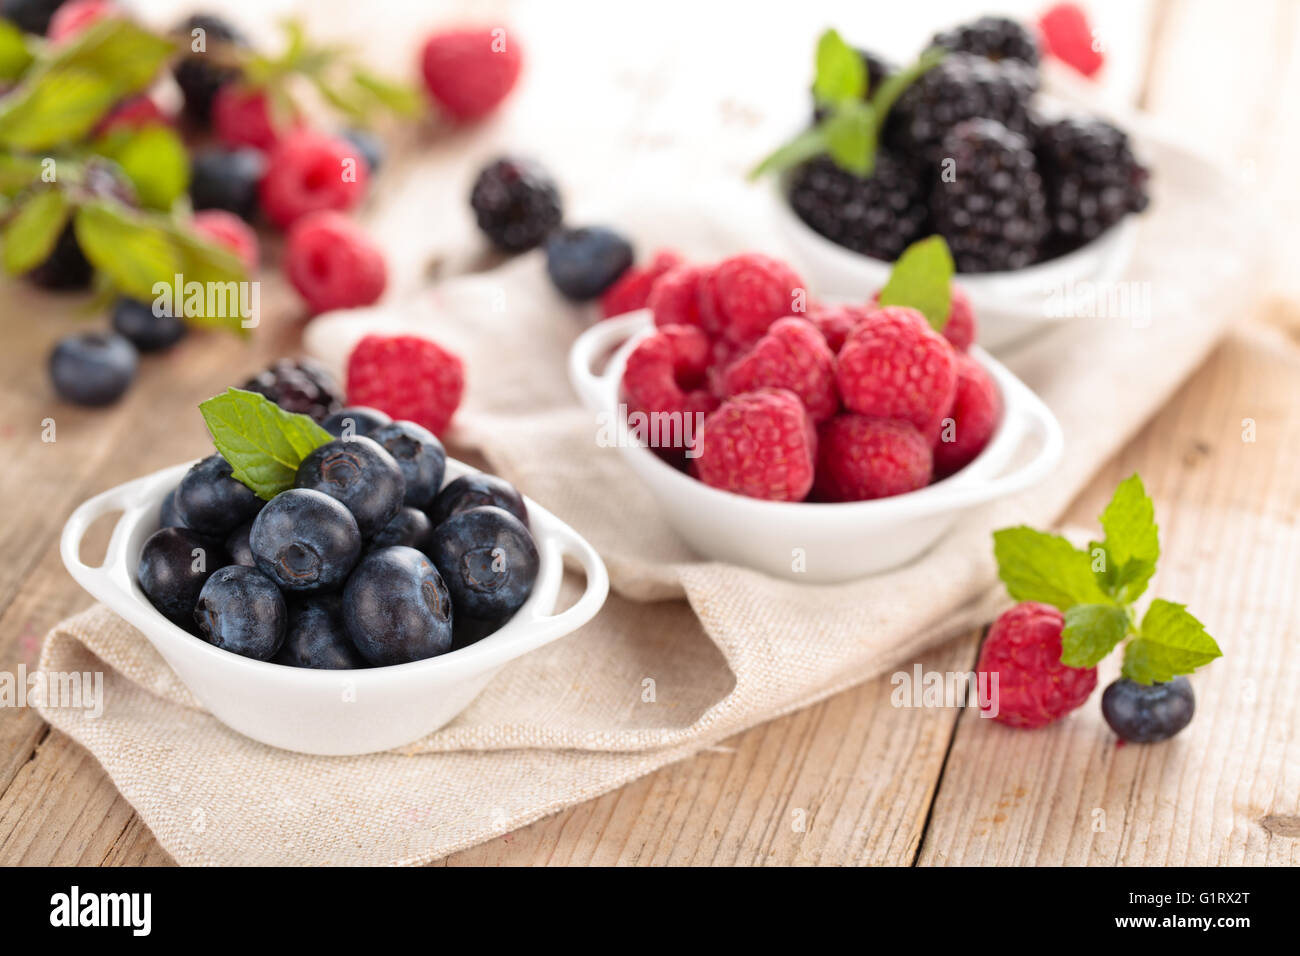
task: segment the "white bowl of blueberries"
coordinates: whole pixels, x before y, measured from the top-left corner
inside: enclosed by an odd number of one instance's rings
[[[307,416],[273,412],[233,443],[217,436],[218,453],[194,463],[174,466],[106,491],[77,507],[63,530],[62,560],[78,583],[142,632],[205,707],[230,728],[271,746],[314,754],[359,754],[401,747],[443,726],[466,706],[506,662],[573,631],[596,615],[608,592],[608,574],[595,550],[572,529],[503,480],[447,458],[440,440],[415,422],[393,421],[377,410],[354,407],[336,412],[316,426]],[[96,518],[121,510],[101,567],[81,561],[80,541]],[[575,604],[556,614],[566,557],[584,571],[587,585]],[[272,406],[264,397],[231,389],[245,407]],[[236,445],[249,440],[275,453],[243,457]]]

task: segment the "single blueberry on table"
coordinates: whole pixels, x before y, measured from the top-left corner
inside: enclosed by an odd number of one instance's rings
[[[262,510],[252,524],[249,536],[249,546],[256,568],[287,591],[313,591],[340,587],[357,562],[361,548],[361,535],[353,515],[342,503],[319,491],[304,489],[291,489],[276,495]]]
[[[526,524],[528,520],[526,507],[523,497],[513,485],[493,475],[477,472],[461,476],[446,485],[427,509],[435,528],[453,514],[476,507],[491,506],[502,508]]]
[[[1149,743],[1162,741],[1175,735],[1188,725],[1194,714],[1195,700],[1191,684],[1185,676],[1178,676],[1168,682],[1145,685],[1127,678],[1120,678],[1110,684],[1102,694],[1102,710],[1104,718],[1113,731],[1124,740],[1137,743]]]
[[[137,566],[136,579],[141,589],[154,607],[170,620],[186,629],[193,630],[193,613],[201,591],[211,574],[225,563],[225,556],[217,542],[192,530],[181,527],[164,527],[152,534],[144,543]]]
[[[294,600],[289,603],[289,623],[284,643],[273,662],[289,666],[318,669],[356,669],[368,666],[348,635],[342,609],[342,596],[336,593],[325,593]]]
[[[415,508],[404,506],[392,520],[374,536],[370,543],[371,550],[400,545],[407,546],[426,553],[432,538],[433,528],[431,521],[425,513]]]
[[[337,439],[320,446],[307,455],[299,465],[295,480],[296,488],[320,491],[341,502],[353,514],[363,539],[369,539],[390,522],[402,506],[405,493],[405,485],[401,470],[391,455],[369,437],[357,436],[350,439]]]
[[[425,508],[441,487],[445,469],[446,453],[441,442],[434,434],[418,424],[408,421],[394,421],[374,429],[367,435],[392,455],[402,472],[406,488],[404,504],[416,508]]]
[[[602,227],[586,227],[573,229],[560,229],[550,234],[545,244],[547,272],[558,291],[571,301],[586,301],[598,297],[612,285],[632,264],[634,256],[631,244],[623,237],[612,230]]]
[[[194,617],[202,638],[217,647],[258,660],[271,660],[283,642],[287,625],[287,609],[283,597],[273,581],[256,569],[238,565],[229,565],[214,572],[203,587],[194,611]]]
[[[366,436],[375,429],[392,421],[388,415],[376,409],[363,406],[349,406],[331,414],[321,422],[321,426],[332,435],[341,438],[350,438],[356,436]]]
[[[224,538],[237,526],[254,518],[265,504],[253,491],[233,477],[231,467],[220,454],[203,459],[190,468],[176,489],[175,506],[185,525],[202,533]]]
[[[259,151],[249,148],[233,150],[210,148],[196,153],[192,159],[191,180],[189,189],[192,205],[195,210],[218,209],[231,212],[250,222],[256,219],[258,207],[258,185],[265,170],[266,160]]]
[[[517,517],[497,507],[480,507],[457,513],[436,527],[429,553],[450,591],[457,614],[488,622],[504,622],[522,606],[532,591],[539,569],[539,554],[529,530]]]
[[[153,304],[127,298],[120,298],[115,305],[112,316],[112,324],[115,331],[127,339],[141,352],[152,352],[165,349],[173,345],[185,335],[186,327],[182,320],[165,311],[160,315],[155,313]]]
[[[159,528],[176,527],[186,527],[185,523],[175,505],[176,488],[172,488],[165,496],[160,507]]]
[[[253,522],[247,522],[232,530],[225,541],[225,550],[230,563],[250,567],[255,567],[256,563],[250,547],[250,534]]]
[[[412,548],[397,546],[377,550],[364,557],[348,580],[343,597],[344,616],[349,636],[364,658],[374,666],[401,664],[440,655],[450,650],[453,634],[453,606],[446,584],[429,558]]]
[[[125,337],[114,333],[90,332],[68,336],[58,342],[49,357],[49,373],[56,392],[64,399],[79,405],[102,406],[113,403],[127,390],[135,375],[138,363],[137,351]]]

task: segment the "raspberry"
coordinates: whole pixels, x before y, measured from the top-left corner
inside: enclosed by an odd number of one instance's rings
[[[387,276],[384,258],[379,250],[356,224],[339,213],[318,212],[299,221],[291,230],[286,241],[285,270],[290,281],[314,313],[335,309],[368,305],[376,301],[384,291]]]
[[[700,285],[708,270],[706,266],[683,264],[665,273],[654,285],[647,300],[647,306],[651,309],[656,326],[687,325],[702,328],[703,324],[699,309],[698,293]]]
[[[839,398],[835,382],[835,356],[817,329],[804,319],[791,317],[776,321],[750,351],[730,365],[724,373],[723,384],[728,397],[763,387],[784,388],[794,392],[800,398],[812,420],[817,424],[829,418],[839,409]]]
[[[975,54],[996,61],[1016,59],[1036,68],[1039,61],[1039,53],[1037,43],[1027,28],[1017,21],[1005,17],[983,16],[973,22],[936,34],[930,44],[950,50]]]
[[[250,271],[256,270],[260,257],[259,242],[256,233],[243,219],[233,213],[217,209],[198,211],[193,215],[192,226],[195,231],[233,252]]]
[[[850,334],[838,355],[837,383],[845,405],[849,410],[872,417],[901,419],[912,423],[931,441],[938,437],[941,420],[952,406],[956,388],[956,361],[951,345],[931,329],[919,312],[905,307],[885,307],[876,311]]]
[[[101,20],[121,15],[120,9],[108,0],[71,0],[58,8],[50,19],[47,36],[51,44],[58,45],[75,36]]]
[[[936,474],[942,477],[952,474],[970,463],[986,446],[997,426],[1001,413],[1001,399],[996,385],[982,366],[968,355],[958,355],[956,359],[957,377],[956,394],[952,408],[945,418],[939,440],[934,447],[934,462]]]
[[[505,99],[517,82],[522,61],[518,43],[501,28],[459,28],[435,33],[425,42],[421,54],[421,67],[427,90],[442,109],[456,121],[473,121],[487,116]]]
[[[602,316],[607,318],[646,308],[651,293],[658,279],[683,262],[682,256],[671,250],[659,250],[646,266],[629,268],[601,297]]]
[[[720,400],[728,396],[725,378],[727,372],[731,365],[746,353],[746,348],[724,339],[713,339],[710,346],[710,359],[707,379],[709,391]]]
[[[1076,69],[1085,76],[1092,78],[1104,64],[1104,57],[1093,45],[1093,34],[1085,12],[1075,3],[1059,3],[1044,12],[1038,20],[1045,47],[1053,56]]]
[[[1024,602],[1003,613],[993,624],[981,649],[976,672],[989,681],[988,691],[992,704],[996,705],[995,719],[1010,726],[1030,729],[1045,726],[1081,705],[1096,687],[1097,679],[1096,668],[1070,668],[1061,662],[1063,615],[1055,607],[1033,602]],[[997,687],[984,677],[988,674],[997,674]]]
[[[857,501],[893,496],[923,487],[931,480],[931,447],[915,426],[903,421],[873,418],[851,413],[842,413],[825,422],[818,431],[818,459],[815,486],[816,497],[825,501]]]
[[[272,115],[269,99],[265,90],[229,83],[216,92],[212,106],[212,125],[217,138],[223,145],[231,149],[250,147],[269,153],[277,145],[284,133],[276,124]]]
[[[710,356],[710,344],[706,336],[696,327],[671,325],[663,327],[641,341],[628,357],[622,382],[624,397],[630,411],[659,412],[710,411],[718,404],[703,387]]]
[[[267,170],[259,186],[259,195],[262,208],[273,224],[285,229],[306,214],[323,210],[347,211],[357,205],[364,195],[369,175],[364,163],[355,163],[352,146],[345,141],[304,130],[287,134],[268,156]]]
[[[730,398],[705,419],[699,438],[700,457],[694,463],[697,477],[708,485],[738,494],[767,500],[802,501],[812,487],[816,451],[816,434],[812,423],[797,396],[785,389],[761,389]]]
[[[758,340],[777,319],[794,314],[795,294],[805,289],[802,279],[785,263],[764,255],[750,253],[732,257],[720,263],[709,272],[699,286],[699,311],[705,330],[723,336],[738,344],[750,344]]]
[[[976,337],[976,324],[973,308],[967,295],[963,289],[954,283],[950,285],[950,309],[942,333],[956,351],[966,352]],[[880,295],[879,289],[872,297],[872,303],[878,303]]]
[[[464,368],[461,359],[428,339],[411,335],[386,336],[372,334],[364,337],[351,352],[347,368],[347,395],[349,404],[375,408],[388,414],[394,419],[414,421],[440,436],[446,429],[461,400],[465,384]]]
[[[864,306],[852,305],[817,305],[810,308],[806,318],[821,332],[832,352],[838,353],[849,334],[870,315],[873,309]]]

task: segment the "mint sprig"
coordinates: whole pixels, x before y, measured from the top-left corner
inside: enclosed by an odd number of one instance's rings
[[[1201,623],[1180,604],[1154,599],[1137,627],[1133,603],[1145,592],[1159,557],[1159,540],[1153,505],[1137,473],[1121,482],[1099,520],[1105,533],[1104,540],[1091,542],[1086,552],[1059,536],[1020,526],[994,532],[994,550],[1001,577],[1013,599],[1051,604],[1064,612],[1061,662],[1072,667],[1092,667],[1126,640],[1122,675],[1143,684],[1168,681],[1208,663],[1223,653]]]
[[[199,407],[217,450],[231,466],[233,476],[266,501],[292,487],[299,465],[310,452],[334,438],[307,415],[287,412],[261,394],[230,387],[225,393],[202,402]]]
[[[940,332],[946,326],[951,308],[951,283],[956,267],[944,237],[936,235],[916,242],[906,248],[895,263],[885,285],[880,292],[879,301],[882,306],[907,306],[922,312],[934,330]]]

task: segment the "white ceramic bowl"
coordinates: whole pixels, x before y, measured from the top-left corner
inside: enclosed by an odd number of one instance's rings
[[[540,553],[539,573],[531,597],[504,627],[473,645],[434,658],[400,665],[347,671],[297,668],[253,660],[215,647],[172,624],[151,606],[134,579],[143,542],[158,528],[160,503],[192,464],[187,462],[120,485],[86,501],[70,516],[61,536],[61,558],[79,585],[141,631],[191,691],[215,717],[238,732],[272,746],[311,754],[348,755],[381,751],[408,744],[441,727],[469,704],[504,664],[577,629],[596,615],[608,594],[608,576],[600,556],[576,532],[533,501],[527,500],[529,523]],[[98,517],[121,510],[122,514],[115,525],[102,567],[83,564],[78,551],[86,530]],[[575,559],[587,576],[584,594],[567,610],[554,615],[566,556]],[[476,470],[448,459],[446,481]]]
[[[955,475],[917,491],[884,499],[847,503],[776,502],[750,498],[715,489],[670,466],[632,437],[620,408],[619,386],[627,358],[638,341],[654,329],[647,309],[598,323],[581,335],[569,353],[570,380],[585,405],[615,429],[617,445],[625,460],[656,498],[670,524],[703,557],[758,569],[774,576],[812,583],[840,582],[888,570],[907,563],[931,547],[968,508],[1023,490],[1045,479],[1064,451],[1060,425],[1047,407],[1007,369],[982,350],[974,347],[970,353],[990,373],[1002,394],[1003,417],[988,445],[974,461]],[[1027,461],[1003,473],[1026,438],[1036,438],[1039,446]],[[610,354],[602,372],[593,369]]]

